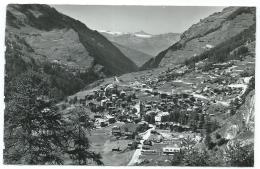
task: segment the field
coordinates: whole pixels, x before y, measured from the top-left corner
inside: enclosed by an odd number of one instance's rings
[[[111,134],[111,130],[113,126],[115,125],[120,126],[124,125],[121,123],[114,123],[116,124],[104,128],[98,129],[91,131],[91,135],[87,137],[90,141],[91,146],[90,149],[98,153],[101,153],[102,157],[102,161],[104,165],[109,166],[113,165],[114,166],[127,165],[131,158],[135,150],[131,150],[127,149],[127,145],[133,141],[129,140],[118,140],[114,137]],[[123,151],[117,152],[112,152],[113,147],[114,148],[121,148],[119,149]]]

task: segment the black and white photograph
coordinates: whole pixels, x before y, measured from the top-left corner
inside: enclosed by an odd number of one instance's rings
[[[59,165],[112,166],[132,166],[239,167],[255,167],[255,89],[257,6],[230,6],[225,4],[218,6],[192,5],[194,6],[162,5],[106,5],[78,4],[10,3],[3,9],[5,13],[4,38],[4,77],[0,80],[4,81],[3,144],[3,165]]]

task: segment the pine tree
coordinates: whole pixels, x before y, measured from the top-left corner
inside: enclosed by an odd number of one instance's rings
[[[48,99],[48,94],[49,85],[47,80],[42,75],[32,71],[28,71],[10,83],[11,94],[6,97],[10,100],[6,103],[5,116],[5,144],[4,157],[5,163],[12,164],[62,164],[63,162],[61,158],[62,145],[60,137],[61,125],[62,121],[61,116],[53,105],[53,101]]]
[[[72,110],[70,114],[71,122],[67,123],[67,127],[65,127],[69,130],[67,132],[69,136],[69,140],[70,144],[68,146],[68,150],[65,152],[69,154],[69,155],[72,160],[73,160],[73,164],[82,165],[87,165],[90,163],[94,162],[99,165],[102,165],[103,163],[101,160],[101,155],[89,150],[90,145],[88,140],[87,135],[90,131],[91,126],[89,117],[88,116],[84,108],[82,107],[76,107],[76,108]]]

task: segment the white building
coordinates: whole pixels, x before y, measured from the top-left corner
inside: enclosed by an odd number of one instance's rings
[[[161,122],[162,117],[164,116],[168,116],[169,114],[169,112],[159,112],[155,117],[155,121],[156,123]]]
[[[181,149],[179,149],[181,148],[176,145],[173,146],[171,146],[163,147],[163,154],[166,155],[173,155],[175,153],[179,153]]]

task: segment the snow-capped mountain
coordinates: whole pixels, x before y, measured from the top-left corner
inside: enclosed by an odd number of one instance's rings
[[[131,48],[135,50],[140,51],[149,55],[154,56],[158,54],[161,51],[166,49],[172,44],[179,40],[180,34],[176,33],[168,33],[156,35],[150,34],[146,32],[142,31],[134,32],[132,33],[126,32],[110,31],[102,30],[97,31],[99,32],[109,40],[116,43],[124,46],[128,48]]]
[[[127,35],[128,35],[144,38],[150,38],[154,35],[144,32],[145,31],[134,32],[136,33],[124,32],[116,31],[102,30],[98,30],[98,32],[102,33],[106,33],[114,36]]]
[[[96,30],[101,33],[106,33],[111,35],[115,35],[116,36],[117,35],[121,35],[126,34],[128,33],[125,33],[117,31],[101,30]]]

